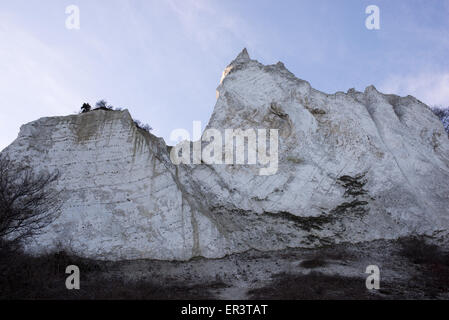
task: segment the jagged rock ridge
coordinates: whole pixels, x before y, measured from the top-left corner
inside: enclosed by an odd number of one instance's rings
[[[22,126],[18,138],[3,151],[12,158],[38,168],[48,170],[58,169],[62,175],[56,187],[63,191],[61,215],[45,232],[28,243],[27,250],[38,253],[51,250],[64,249],[83,256],[111,260],[144,258],[185,260],[197,256],[214,258],[250,249],[269,250],[291,247],[309,247],[332,243],[369,241],[376,239],[391,239],[412,234],[424,234],[442,238],[446,237],[449,224],[449,141],[441,123],[428,107],[415,98],[382,94],[372,86],[361,92],[351,89],[346,93],[326,94],[312,88],[308,82],[298,79],[280,63],[266,66],[250,58],[245,49],[225,70],[217,91],[217,102],[207,128],[222,130],[229,128],[279,129],[279,168],[276,174],[269,176],[257,175],[257,166],[243,165],[175,165],[170,161],[169,149],[163,140],[136,128],[128,111],[97,111],[64,117],[43,118]]]

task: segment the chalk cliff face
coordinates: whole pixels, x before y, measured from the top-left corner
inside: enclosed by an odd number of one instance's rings
[[[27,249],[35,253],[63,249],[88,257],[113,260],[145,258],[185,260],[195,256],[218,257],[250,249],[270,250],[291,247],[307,247],[343,242],[358,242],[379,239],[390,239],[413,234],[424,234],[441,238],[447,238],[449,223],[449,140],[441,123],[428,107],[415,98],[381,94],[372,86],[359,93],[351,88],[347,93],[326,94],[312,88],[309,83],[297,78],[280,63],[267,66],[250,59],[245,49],[226,69],[217,91],[217,103],[207,128],[223,131],[227,129],[279,129],[279,165],[275,175],[258,175],[259,166],[248,165],[172,164],[170,152],[163,140],[136,128],[128,111],[97,111],[64,117],[43,118],[22,126],[18,138],[3,151],[13,159],[40,169],[61,171],[61,177],[55,186],[62,191],[60,216],[45,232],[27,243]]]

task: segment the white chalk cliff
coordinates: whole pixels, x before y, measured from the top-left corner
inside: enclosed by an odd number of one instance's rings
[[[164,141],[136,127],[128,111],[109,111],[99,110],[77,115],[43,118],[22,126],[18,138],[2,152],[11,158],[41,170],[60,170],[61,176],[55,187],[61,190],[61,214],[44,232],[27,243],[26,249],[35,253],[64,249],[85,257],[110,260],[147,258],[184,260],[197,256],[215,258],[249,249],[270,250],[291,247],[308,247],[343,242],[358,242],[420,234],[445,238],[449,229],[449,140],[440,121],[425,104],[410,96],[404,97],[382,94],[371,85],[362,93],[352,89],[345,93],[326,94],[312,88],[308,82],[298,79],[280,63],[266,66],[250,58],[245,50],[226,68],[217,91],[218,100],[207,128],[222,130],[229,128],[279,128],[279,168],[275,175],[262,176],[258,174],[258,167],[250,165],[174,165],[170,159],[170,152]]]

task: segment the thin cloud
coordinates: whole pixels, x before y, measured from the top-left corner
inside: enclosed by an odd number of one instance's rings
[[[0,18],[0,68],[0,96],[2,100],[2,107],[0,111],[0,123],[2,130],[0,137],[0,151],[15,139],[22,124],[36,119],[43,116],[54,115],[63,115],[74,111],[73,102],[83,100],[74,90],[68,89],[72,86],[66,84],[65,79],[75,75],[74,69],[64,60],[64,56],[54,49],[45,44],[28,32],[18,27],[9,16],[3,14]]]
[[[411,95],[416,97],[429,105],[449,106],[449,72],[444,73],[433,73],[428,72],[414,75],[393,75],[386,79],[384,83],[379,87],[383,92],[390,93],[394,93],[400,95]]]
[[[210,52],[218,52],[229,51],[235,53],[235,46],[238,42],[243,46],[256,47],[256,43],[259,38],[258,34],[252,31],[246,21],[235,12],[230,13],[225,7],[216,2],[205,0],[169,0],[168,3],[173,12],[182,24],[184,32],[204,50]]]

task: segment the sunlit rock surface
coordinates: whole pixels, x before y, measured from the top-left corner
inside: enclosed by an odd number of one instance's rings
[[[326,94],[312,88],[308,82],[296,78],[282,63],[266,66],[250,58],[245,49],[225,70],[217,91],[217,101],[207,129],[279,129],[279,167],[275,175],[263,176],[258,174],[260,166],[246,165],[174,165],[170,159],[170,151],[163,140],[137,128],[128,111],[92,111],[88,113],[63,117],[43,118],[23,126],[17,139],[3,151],[13,159],[40,169],[60,171],[61,177],[56,187],[61,190],[61,213],[58,219],[41,234],[27,244],[27,250],[37,253],[63,249],[85,257],[113,260],[146,258],[186,260],[196,256],[215,258],[249,249],[270,250],[291,247],[312,247],[334,243],[392,239],[407,235],[424,234],[443,239],[447,237],[449,222],[449,140],[440,121],[427,106],[415,98],[382,94],[372,86],[361,92],[351,89],[346,93]]]

